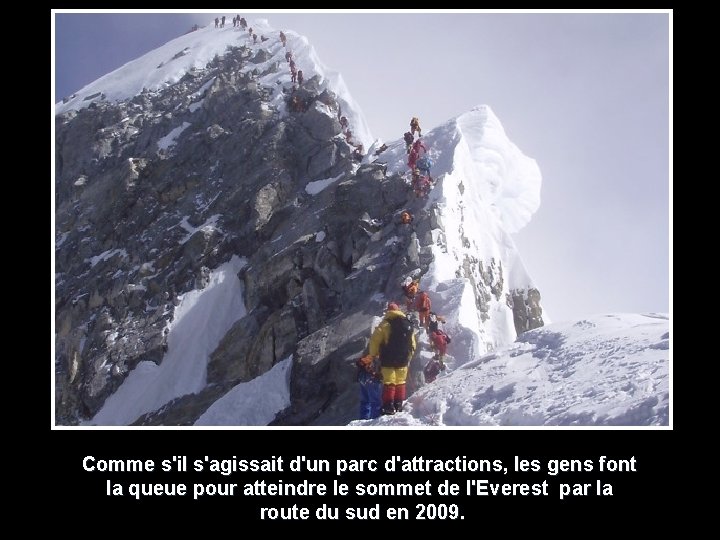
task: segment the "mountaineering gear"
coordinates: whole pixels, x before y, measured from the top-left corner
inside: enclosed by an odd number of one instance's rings
[[[362,373],[366,373],[378,379],[380,375],[380,370],[379,359],[370,355],[366,355],[355,361],[358,368],[358,376]]]
[[[411,149],[409,153],[408,162],[408,167],[413,171],[416,167],[417,161],[427,153],[427,149],[423,142],[419,139],[414,142]]]
[[[367,355],[356,361],[358,369],[357,379],[360,384],[360,410],[359,415],[360,419],[371,419],[379,417],[382,412],[382,391],[383,385],[381,379],[379,362],[378,358]]]
[[[428,331],[432,333],[433,332],[439,330],[439,323],[446,323],[445,318],[436,314],[436,313],[431,311],[429,316]]]
[[[425,378],[425,383],[430,383],[434,381],[437,377],[440,371],[444,371],[446,367],[444,363],[437,359],[431,359],[426,365],[423,371]]]
[[[381,323],[377,326],[370,339],[369,350],[369,356],[380,356],[381,371],[384,385],[382,394],[383,410],[386,414],[390,414],[401,409],[406,396],[406,381],[408,369],[408,365],[416,350],[416,343],[413,326],[402,311],[388,309]]]
[[[447,345],[449,342],[449,337],[441,330],[437,330],[431,333],[430,338],[434,348],[436,349],[440,360],[445,356],[447,349]]]
[[[407,131],[404,135],[404,140],[406,144],[406,153],[410,153],[411,148],[414,141],[414,137],[412,133]]]
[[[426,176],[421,176],[419,169],[415,168],[413,171],[412,181],[411,185],[417,198],[421,198],[426,197],[429,193],[431,186],[430,177]]]
[[[428,322],[429,314],[431,307],[431,302],[429,297],[427,293],[424,291],[418,295],[416,302],[416,308],[419,317],[420,325],[426,329],[428,328]]]
[[[421,130],[419,122],[419,120],[417,117],[413,117],[410,122],[410,131],[413,135],[416,130],[418,133],[419,138],[421,135]]]
[[[389,336],[380,349],[381,366],[386,367],[402,367],[407,365],[415,348],[415,340],[412,323],[403,315],[402,317],[396,317],[389,320]],[[402,313],[397,310],[396,313]]]
[[[398,368],[382,367],[381,370],[382,378],[383,382],[387,385],[395,385],[404,384],[406,380],[407,376],[408,366]]]
[[[382,367],[383,384],[382,400],[384,412],[388,408],[398,412],[402,410],[403,403],[406,398],[406,383],[408,371],[408,367],[391,368]],[[391,412],[385,414],[393,414]]]
[[[412,310],[415,300],[415,296],[417,292],[419,287],[419,283],[416,279],[407,283],[407,282],[402,285],[403,292],[406,298],[406,305],[408,310]]]
[[[416,167],[422,172],[426,175],[430,175],[430,170],[434,164],[433,160],[427,155],[424,155],[418,159],[416,163]]]
[[[361,420],[372,419],[379,417],[382,413],[382,396],[383,386],[382,382],[375,378],[366,374],[361,374],[358,379],[360,386],[360,409],[359,416]]]

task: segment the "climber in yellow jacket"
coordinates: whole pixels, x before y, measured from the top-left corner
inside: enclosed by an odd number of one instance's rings
[[[396,303],[390,303],[382,321],[375,329],[370,339],[369,350],[369,355],[380,359],[383,388],[382,401],[384,414],[393,414],[401,411],[406,397],[406,382],[409,363],[413,357],[416,349],[416,342],[413,324],[399,308]]]

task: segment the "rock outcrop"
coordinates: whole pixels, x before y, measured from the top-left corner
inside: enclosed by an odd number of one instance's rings
[[[381,313],[387,299],[397,298],[400,283],[406,275],[423,276],[433,261],[432,249],[445,233],[437,206],[414,199],[406,179],[379,163],[357,164],[338,120],[342,113],[337,96],[315,76],[294,92],[289,84],[264,85],[258,80],[284,68],[268,54],[237,46],[161,90],[143,92],[130,99],[111,103],[101,99],[78,111],[69,111],[56,116],[56,275],[56,423],[73,424],[91,419],[141,361],[161,363],[167,351],[168,326],[183,294],[205,287],[213,270],[236,254],[248,261],[235,278],[242,281],[246,314],[234,323],[208,358],[206,388],[194,394],[182,395],[134,421],[141,425],[190,425],[233,386],[262,375],[284,358],[292,355],[291,406],[276,417],[275,424],[344,424],[356,417],[355,359],[366,349],[372,317]],[[488,319],[487,298],[501,299],[505,276],[501,261],[475,259],[465,259],[457,276],[473,283],[479,316]],[[505,300],[513,310],[517,333],[542,325],[538,291],[514,289]],[[399,215],[406,208],[416,214],[412,225],[401,224]],[[289,110],[291,95],[300,99],[302,111]]]

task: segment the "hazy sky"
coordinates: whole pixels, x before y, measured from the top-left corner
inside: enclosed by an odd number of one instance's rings
[[[341,72],[354,98],[361,106],[374,136],[388,141],[402,136],[412,116],[418,116],[425,131],[480,104],[488,104],[496,112],[512,142],[539,164],[543,177],[540,208],[528,225],[514,237],[527,268],[541,292],[543,306],[553,321],[578,318],[595,313],[669,311],[669,14],[495,14],[473,13],[419,14],[296,14],[227,12],[228,24],[236,13],[250,19],[263,16],[276,29],[290,29],[307,36],[326,65]],[[209,24],[214,14],[59,14],[55,15],[56,101],[131,60],[189,30],[193,23]]]

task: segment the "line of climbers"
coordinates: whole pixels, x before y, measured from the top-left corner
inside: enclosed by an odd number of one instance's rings
[[[400,285],[405,302],[403,313],[398,303],[391,301],[381,323],[376,327],[371,336],[367,354],[356,362],[358,369],[358,380],[360,384],[360,419],[369,419],[402,411],[407,394],[408,369],[415,355],[417,347],[415,328],[425,330],[433,356],[425,365],[422,370],[425,383],[432,383],[446,367],[444,361],[451,338],[440,326],[447,320],[432,310],[432,302],[427,292],[420,289],[420,281],[408,275]],[[413,117],[410,122],[410,131],[403,134],[414,193],[419,198],[427,197],[434,182],[430,174],[433,162],[421,137],[421,129],[418,117]],[[411,226],[414,217],[407,209],[400,213],[400,224]],[[378,155],[387,149],[387,145],[382,145],[374,154]],[[346,127],[347,123],[341,119],[341,126]]]
[[[299,96],[295,95],[297,88],[302,86],[304,82],[304,76],[303,71],[298,68],[291,50],[287,50],[285,54],[285,59],[288,63],[292,86],[291,93],[293,94],[289,101],[289,107],[291,112],[305,112],[310,104],[303,101]],[[362,161],[364,154],[364,146],[361,142],[355,143],[353,140],[353,134],[349,127],[348,119],[338,110],[338,117],[343,135],[345,136],[346,140],[354,149],[352,153],[353,159],[359,162]],[[246,19],[237,15],[233,20],[233,26],[243,29],[247,29],[247,24]],[[281,30],[278,35],[283,47],[287,49],[287,35]],[[248,30],[255,44],[257,41],[257,36],[251,27]],[[224,27],[224,15],[221,20],[215,19],[216,26]],[[388,147],[385,145],[375,154],[377,155]],[[261,35],[261,41],[265,41],[268,39]]]
[[[407,385],[409,365],[413,361],[417,347],[415,328],[424,329],[429,338],[431,351],[435,354],[422,369],[425,383],[432,383],[446,367],[444,361],[451,338],[439,325],[446,322],[444,317],[432,311],[430,298],[425,291],[418,292],[419,281],[409,278],[403,286],[407,299],[406,304],[408,312],[418,311],[419,320],[405,314],[395,302],[389,302],[384,317],[371,336],[367,354],[357,361],[358,372],[357,379],[360,384],[360,419],[374,419],[382,414],[391,415],[402,411],[407,395]]]
[[[404,141],[406,145],[406,151],[408,155],[408,160],[407,164],[411,172],[411,184],[414,192],[417,198],[423,198],[427,197],[432,187],[434,181],[430,175],[430,170],[434,163],[429,155],[428,150],[421,138],[421,129],[418,117],[413,117],[410,122],[410,130],[404,134]],[[414,135],[417,130],[418,137],[416,141]]]

